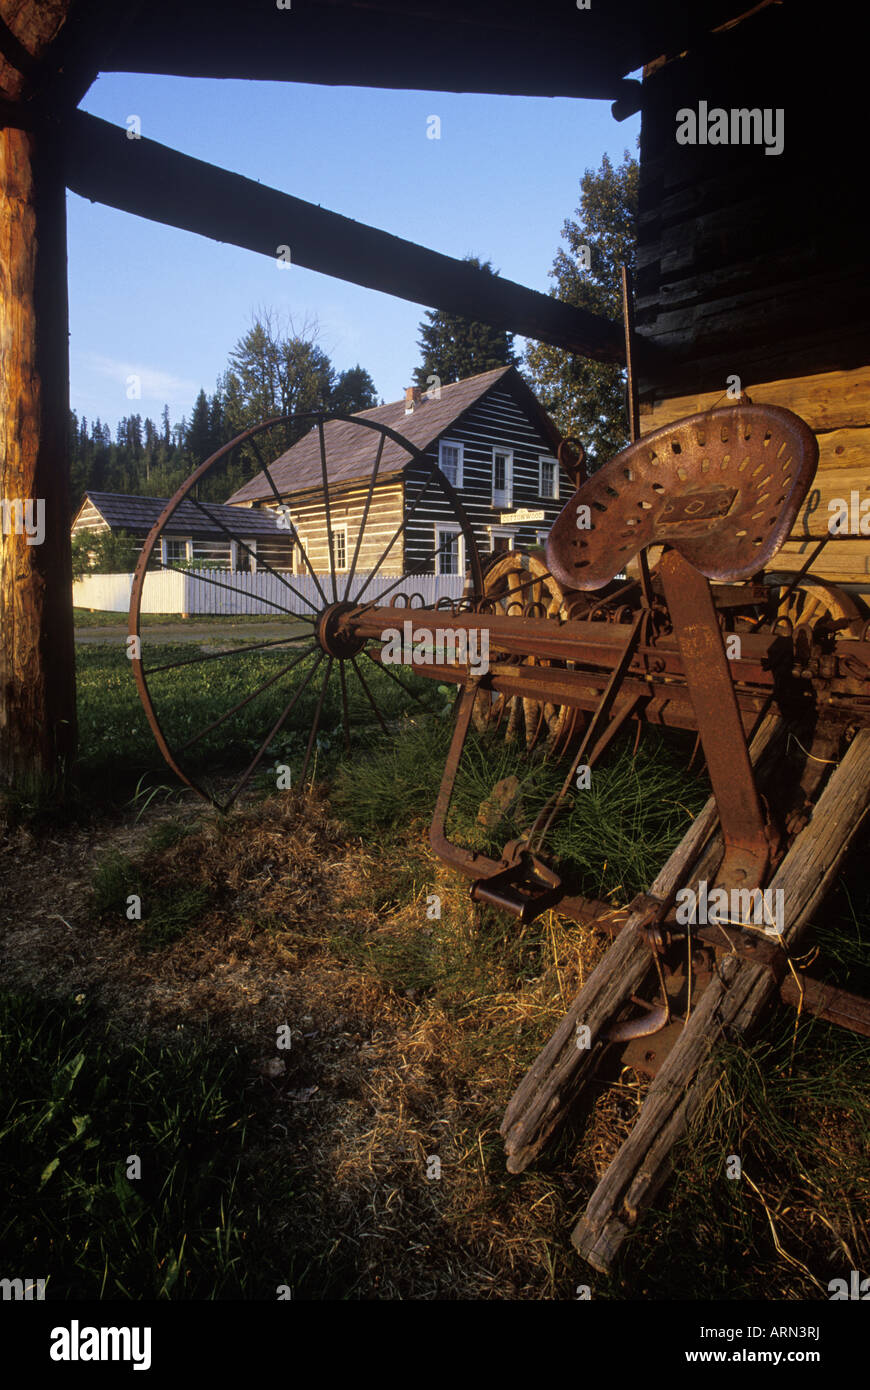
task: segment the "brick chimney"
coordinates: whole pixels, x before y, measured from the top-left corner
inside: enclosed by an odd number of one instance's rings
[[[415,386],[405,388],[405,415],[413,414],[415,407],[421,403],[422,397],[421,387]]]

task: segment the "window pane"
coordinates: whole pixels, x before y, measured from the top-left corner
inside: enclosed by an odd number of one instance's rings
[[[457,481],[457,474],[459,459],[459,446],[442,444],[440,448],[440,468],[449,482],[455,486]]]
[[[438,562],[438,573],[446,575],[456,575],[460,573],[459,562],[459,554],[460,538],[458,533],[451,535],[445,532],[438,532],[437,547],[440,551],[436,558]]]
[[[541,495],[546,498],[553,498],[555,494],[554,484],[555,480],[553,462],[542,462]]]
[[[497,490],[504,490],[505,486],[506,466],[506,460],[504,455],[495,454],[494,471],[494,485]]]

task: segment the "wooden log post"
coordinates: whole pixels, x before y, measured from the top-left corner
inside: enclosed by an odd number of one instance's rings
[[[671,1171],[673,1151],[715,1081],[716,1068],[711,1058],[712,1047],[725,1032],[744,1037],[760,1019],[778,988],[771,972],[735,955],[725,957],[653,1084],[632,1131],[596,1188],[585,1212],[571,1236],[576,1249],[598,1270],[608,1272],[643,1208],[651,1202]],[[823,899],[859,827],[870,808],[870,729],[860,730],[818,800],[809,823],[799,835],[768,886],[774,893],[783,890],[784,947],[790,954]]]
[[[9,125],[0,128],[0,786],[49,795],[62,781],[75,750],[75,696],[70,531],[68,429],[69,415],[65,187],[59,139],[44,128],[28,130]],[[0,17],[7,25],[4,49],[11,58],[0,58],[0,93],[8,121],[29,87],[25,69],[33,75],[39,57],[63,25],[71,0],[41,0],[17,5],[0,0]]]

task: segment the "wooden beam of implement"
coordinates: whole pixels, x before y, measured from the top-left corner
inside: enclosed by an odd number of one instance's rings
[[[68,187],[82,196],[156,221],[278,258],[280,247],[288,247],[292,263],[418,303],[479,320],[596,360],[619,362],[625,359],[620,325],[459,261],[145,139],[128,140],[126,131],[85,113],[74,112],[66,129],[66,179]]]

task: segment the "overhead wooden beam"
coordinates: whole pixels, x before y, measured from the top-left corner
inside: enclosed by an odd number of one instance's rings
[[[599,361],[624,361],[623,329],[617,324],[457,260],[183,154],[151,140],[128,140],[126,131],[83,112],[74,113],[67,127],[66,176],[68,187],[83,197],[156,221],[278,258],[280,247],[294,264],[421,304],[482,321]]]
[[[244,5],[237,0],[150,0],[111,58],[112,70],[436,91],[618,99],[629,90],[623,76],[666,51],[683,51],[696,37],[746,8],[746,0],[671,0],[610,0],[581,9],[567,0],[501,0],[498,5],[467,0],[363,0],[302,0],[280,8],[276,2]]]
[[[0,127],[0,787],[50,795],[62,779],[75,748],[75,695],[68,481],[68,343],[65,190],[57,142],[34,131]],[[28,95],[39,59],[60,30],[69,9],[69,0],[33,0],[16,4],[0,2],[0,17],[6,26],[0,64],[0,96],[12,108]]]

